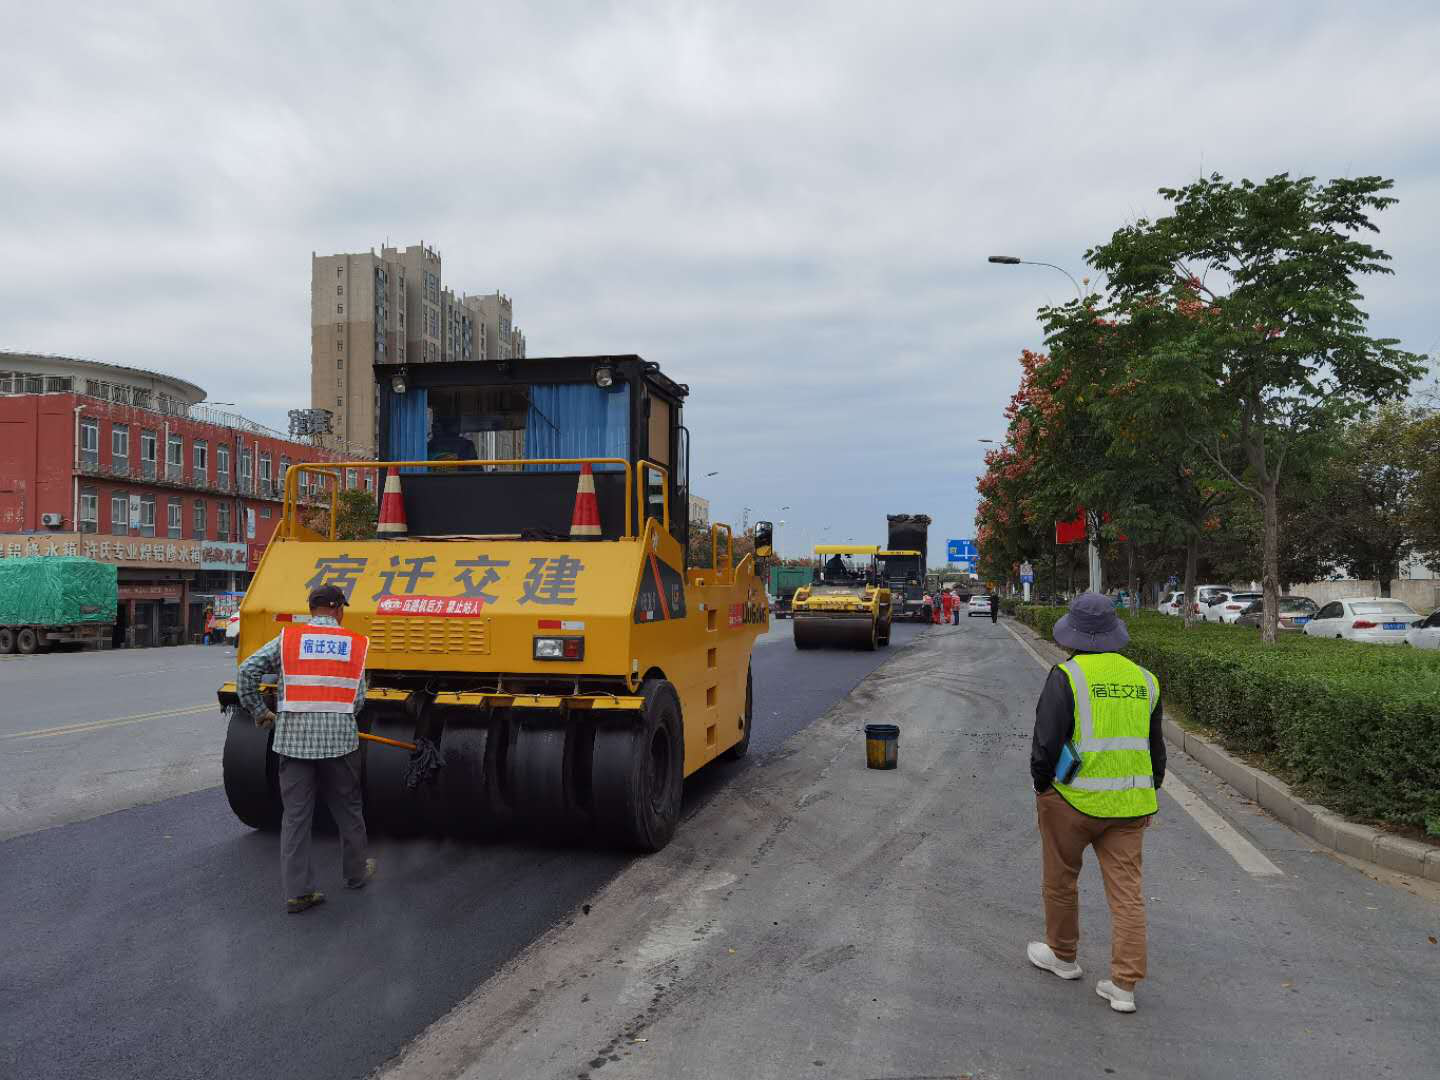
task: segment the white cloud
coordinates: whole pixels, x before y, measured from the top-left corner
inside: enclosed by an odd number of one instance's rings
[[[1020,348],[1039,344],[1032,309],[1071,292],[1053,271],[984,264],[997,250],[1055,262],[1081,273],[1081,253],[1121,223],[1162,207],[1154,190],[1214,169],[1232,175],[1378,173],[1395,177],[1401,204],[1382,220],[1398,276],[1367,285],[1377,329],[1427,351],[1440,339],[1427,302],[1440,262],[1434,223],[1440,20],[1427,4],[1222,4],[1176,13],[1147,4],[893,4],[258,4],[24,5],[9,3],[7,64],[0,74],[1,346],[69,353],[180,372],[273,423],[308,396],[309,254],[424,240],[443,249],[446,282],[460,290],[509,292],[534,353],[639,351],[691,386],[695,460],[721,515],[792,505],[793,527],[880,540],[886,511],[932,512],[935,540],[968,534],[982,438],[999,434]]]

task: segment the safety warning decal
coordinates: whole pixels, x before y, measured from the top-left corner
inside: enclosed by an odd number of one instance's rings
[[[483,598],[447,597],[416,595],[385,596],[376,600],[376,614],[384,616],[407,615],[419,615],[437,617],[476,617],[483,614],[484,602]]]

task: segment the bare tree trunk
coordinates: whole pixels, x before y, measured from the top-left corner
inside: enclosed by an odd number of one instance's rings
[[[1261,628],[1263,643],[1274,644],[1278,629],[1279,576],[1278,571],[1279,526],[1278,519],[1278,481],[1272,478],[1263,488],[1263,570],[1262,585],[1264,600]]]
[[[1195,587],[1195,579],[1197,571],[1199,538],[1198,533],[1192,533],[1186,538],[1184,579],[1182,587],[1184,591],[1182,613],[1184,626],[1188,627],[1192,624],[1194,617],[1193,611]]]
[[[1132,612],[1138,611],[1139,601],[1139,585],[1137,561],[1135,549],[1135,543],[1132,539],[1125,544],[1127,556],[1127,588],[1129,595],[1129,606]]]

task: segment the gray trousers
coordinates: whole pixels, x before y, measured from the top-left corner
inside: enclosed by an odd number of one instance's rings
[[[323,797],[338,828],[341,844],[342,872],[345,879],[363,879],[367,854],[367,836],[364,818],[360,777],[361,760],[359,748],[348,754],[336,758],[304,759],[280,756],[278,774],[283,806],[281,834],[281,868],[285,899],[302,896],[315,891],[311,852],[313,819],[317,795]]]

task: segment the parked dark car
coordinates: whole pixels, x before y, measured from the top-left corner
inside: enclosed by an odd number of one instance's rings
[[[1318,605],[1309,598],[1297,596],[1281,596],[1279,600],[1279,617],[1278,630],[1303,631],[1305,626],[1318,610]],[[1257,600],[1247,606],[1236,621],[1234,625],[1259,629],[1263,610],[1263,600]]]

